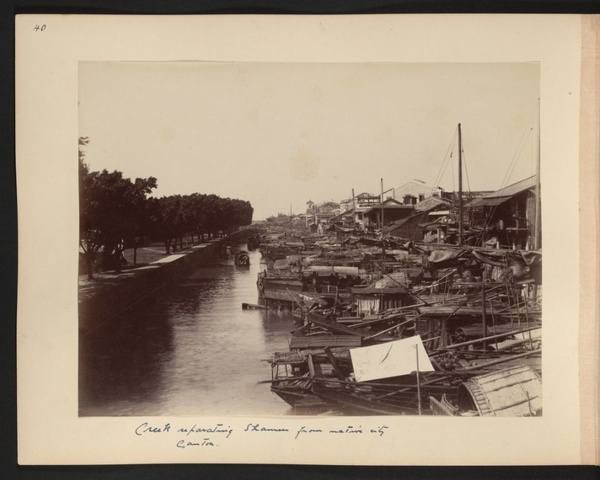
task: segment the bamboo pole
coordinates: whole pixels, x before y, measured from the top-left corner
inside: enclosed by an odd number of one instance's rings
[[[357,215],[356,209],[355,196],[354,189],[352,189],[352,195],[353,213],[353,217],[354,223],[358,220]]]
[[[460,343],[449,345],[442,349],[452,349],[479,343],[483,343],[486,341],[492,340],[498,338],[514,335],[520,333],[529,332],[527,331],[541,329],[541,326],[537,325],[538,326],[531,327],[524,329],[519,330],[511,331],[505,333],[494,335]]]
[[[343,373],[338,364],[337,361],[331,351],[331,347],[327,346],[329,347],[324,347],[324,350],[337,376],[340,380],[344,379],[344,377]]]
[[[381,205],[381,221],[382,237],[383,240],[383,235],[384,217],[384,207],[383,203],[384,201],[383,194],[384,196],[383,185],[383,178],[381,178],[381,195],[380,199]]]
[[[463,245],[463,209],[462,186],[462,140],[461,125],[459,122],[458,127],[458,138],[459,160],[458,178],[459,198],[458,197],[459,215],[458,224],[459,230],[458,245],[461,246]]]
[[[270,380],[264,380],[256,382],[256,385],[271,383],[278,383],[287,381],[304,380],[308,380],[308,377],[304,376],[291,376],[293,377],[277,378],[273,378]]]
[[[496,360],[485,363],[464,368],[455,370],[454,372],[459,374],[464,372],[468,372],[485,368],[491,366],[503,363],[533,355],[542,352],[541,348],[536,350]]]
[[[461,246],[457,245],[449,244],[429,243],[424,241],[416,240],[411,243],[417,246],[424,247],[432,251],[442,249],[456,249],[472,251],[490,252],[496,254],[515,254],[523,252],[529,253],[533,250],[514,250],[494,249],[486,247],[478,247],[466,245]],[[531,283],[526,280],[519,282],[514,283]],[[536,252],[539,253],[541,256],[541,252]]]
[[[413,292],[419,292],[425,291],[434,287],[440,285],[440,282],[447,277],[452,275],[456,273],[457,271],[454,267],[450,272],[446,274],[442,277],[429,285],[419,288],[421,289],[417,289]]]
[[[421,389],[419,373],[419,361],[418,350],[418,346],[416,343],[415,347],[416,355],[416,379],[417,385],[418,407],[418,412],[419,416],[422,415],[421,394]]]
[[[510,344],[496,349],[497,352],[505,351],[506,350],[522,344],[529,343],[532,345],[530,338],[524,338],[526,339],[517,340]]]
[[[487,323],[486,300],[486,293],[485,286],[486,272],[484,268],[482,275],[482,281],[481,285],[482,289],[481,291],[482,299],[482,319],[483,337],[485,338],[487,335]],[[485,351],[486,343],[484,340],[483,344],[483,348]]]
[[[311,380],[318,382],[348,384],[358,386],[363,385],[373,387],[386,387],[390,388],[395,386],[403,388],[394,393],[401,393],[415,388],[417,385],[396,385],[389,383],[382,383],[366,381],[367,382],[361,382],[342,380],[331,378],[316,377]],[[421,386],[427,386],[432,384],[450,379],[455,378],[454,372],[429,372],[433,375],[441,375],[437,377],[421,383]]]
[[[362,340],[369,340],[388,332],[394,329],[405,325],[409,323],[414,321],[421,316],[425,315],[426,314],[422,314],[417,316],[400,323],[389,328],[376,333],[370,336],[362,338],[364,339]]]
[[[307,361],[310,375],[311,378],[315,377],[315,373],[316,374],[314,365],[313,361],[312,356],[310,353],[307,357]]]
[[[540,238],[541,234],[541,188],[540,167],[541,147],[540,143],[541,135],[541,126],[539,108],[539,102],[538,104],[538,136],[536,144],[537,148],[536,175],[535,198],[534,239],[534,243],[533,247],[536,251],[540,248],[541,244]]]

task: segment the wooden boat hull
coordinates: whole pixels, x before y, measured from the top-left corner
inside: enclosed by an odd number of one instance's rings
[[[383,393],[372,395],[360,391],[360,387],[344,389],[345,388],[330,387],[316,382],[313,388],[313,392],[326,401],[337,404],[340,408],[353,414],[362,415],[418,415],[418,400],[416,388],[411,388],[399,397],[387,395]],[[422,413],[428,415],[432,413],[429,407],[428,397],[434,395],[441,398],[444,394],[452,399],[456,399],[456,387],[443,388],[434,389],[425,387],[421,389]],[[399,385],[397,389],[401,389],[403,385]]]
[[[254,304],[248,303],[242,303],[242,309],[245,310],[264,310],[267,308],[263,305]]]
[[[236,266],[249,266],[250,264],[250,258],[248,252],[244,251],[238,251],[236,252],[235,253],[234,262]]]
[[[476,410],[480,416],[537,416],[542,414],[542,384],[541,379],[535,371],[526,365],[516,365],[510,367],[471,378],[459,386],[457,400],[459,409],[468,410]]]
[[[278,396],[289,405],[295,409],[325,409],[330,408],[331,405],[318,396],[308,391],[301,391],[286,389],[285,387],[281,388],[276,386],[272,386],[271,391]]]

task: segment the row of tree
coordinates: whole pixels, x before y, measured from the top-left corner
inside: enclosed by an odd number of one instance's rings
[[[161,239],[165,244],[166,253],[170,253],[170,249],[176,249],[179,241],[179,248],[183,248],[183,237],[187,236],[191,238],[192,243],[204,241],[204,235],[213,236],[221,232],[230,232],[243,226],[250,225],[252,221],[253,209],[249,202],[235,199],[223,198],[213,194],[203,194],[195,193],[190,195],[174,195],[157,199],[150,198],[148,204],[151,222],[150,230],[154,239]]]
[[[99,259],[103,269],[120,270],[124,248],[134,248],[134,262],[137,248],[149,241],[164,241],[166,255],[183,246],[183,237],[191,237],[191,243],[204,241],[205,237],[233,231],[252,222],[253,209],[250,202],[222,197],[212,194],[173,195],[157,198],[149,196],[157,186],[157,179],[153,177],[131,180],[118,171],[90,171],[85,161],[85,153],[83,149],[89,142],[88,137],[81,137],[79,143],[80,236],[80,247],[89,279],[93,278],[94,265]]]

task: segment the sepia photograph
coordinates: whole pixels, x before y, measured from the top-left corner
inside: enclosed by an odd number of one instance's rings
[[[496,15],[204,16],[44,15],[19,15],[16,22],[16,186],[18,197],[17,396],[19,465],[253,464],[342,466],[591,464],[597,457],[597,271],[595,207],[597,203],[597,18],[582,16]]]
[[[260,62],[215,62],[79,61],[77,68],[77,130],[79,194],[78,344],[78,417],[250,415],[327,417],[348,416],[542,417],[542,209],[540,63]]]

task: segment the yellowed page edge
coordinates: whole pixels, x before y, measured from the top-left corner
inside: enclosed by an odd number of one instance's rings
[[[579,16],[396,16],[306,17],[265,16],[149,17],[21,15],[17,18],[16,45],[17,169],[19,220],[18,368],[19,464],[244,463],[483,465],[570,464],[581,462],[578,363],[579,257],[564,249],[579,244],[577,203],[578,187],[579,84],[581,29]],[[545,194],[543,211],[545,267],[544,332],[544,417],[536,419],[463,419],[387,418],[391,433],[380,441],[345,440],[323,443],[265,438],[233,437],[226,450],[204,454],[174,451],[172,439],[137,439],[133,433],[140,418],[77,418],[77,142],[77,65],[78,61],[127,61],[380,62],[541,62],[542,183]],[[286,425],[293,429],[303,425],[339,426],[337,419],[227,417],[225,421],[241,430],[249,421]],[[366,425],[376,425],[382,419],[358,417]],[[32,29],[37,24],[46,24],[45,37]],[[149,422],[195,420],[160,418],[143,419]],[[38,247],[42,238],[53,255]],[[224,419],[205,417],[200,421],[215,422]]]
[[[600,262],[599,248],[600,210],[600,89],[600,17],[596,15],[582,17],[582,67],[581,90],[580,183],[580,212],[582,220],[580,224],[581,272],[580,363],[582,463],[598,465],[600,461],[598,442],[599,393],[598,384],[598,346],[600,341],[598,323],[600,321],[598,295],[600,288],[599,276]]]

